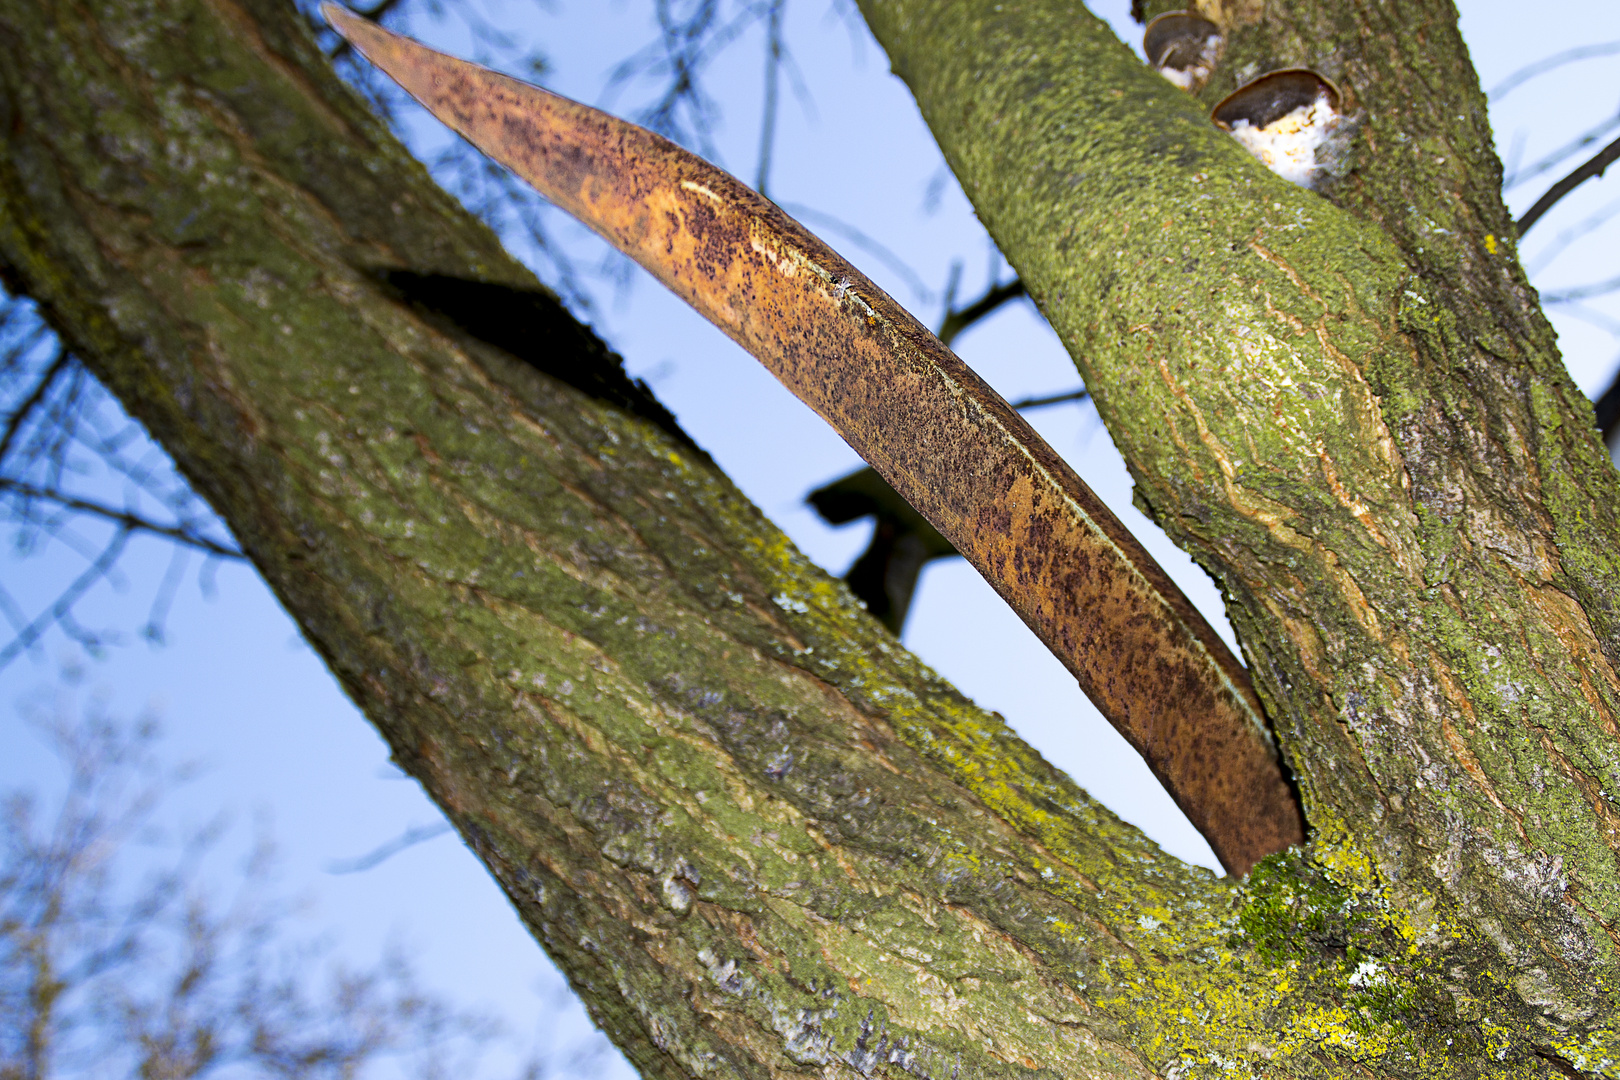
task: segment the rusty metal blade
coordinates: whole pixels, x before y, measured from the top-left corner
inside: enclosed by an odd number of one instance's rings
[[[742,183],[658,135],[558,95],[431,50],[327,3],[322,12],[341,34],[442,121],[626,253],[746,349],[829,423],[970,561],[1078,679],[1088,696],[1143,757],[1231,873],[1244,874],[1259,858],[1303,841],[1302,821],[1246,672],[1178,588],[1099,499],[1011,407],[904,309],[812,234]]]

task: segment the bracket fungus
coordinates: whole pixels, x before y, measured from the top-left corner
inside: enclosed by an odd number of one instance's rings
[[[1342,94],[1331,81],[1310,69],[1292,68],[1269,72],[1236,89],[1215,106],[1210,117],[1271,170],[1291,182],[1307,188],[1313,188],[1320,174],[1333,166],[1341,155],[1348,131],[1343,131]]]
[[[1195,93],[1202,89],[1217,63],[1224,41],[1216,24],[1202,17],[1186,11],[1173,11],[1156,16],[1147,26],[1144,34],[1143,49],[1149,64],[1167,79],[1182,89]]]

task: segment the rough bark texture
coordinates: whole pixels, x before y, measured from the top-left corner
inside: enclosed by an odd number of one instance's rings
[[[6,0],[0,7],[0,263],[217,507],[337,676],[478,852],[608,1032],[647,1076],[893,1076],[1546,1075],[1570,1068],[1613,1072],[1614,736],[1613,612],[1603,599],[1615,481],[1504,244],[1490,176],[1424,190],[1424,217],[1371,221],[1409,150],[1373,151],[1333,203],[1277,182],[1209,127],[1192,103],[1144,71],[1075,4],[876,2],[866,8],[984,216],[1078,356],[1153,509],[1225,582],[1258,678],[1307,794],[1317,842],[1235,884],[1167,859],[910,657],[680,438],[403,304],[378,271],[534,286],[485,229],[452,203],[333,76],[291,11],[275,0]],[[1410,122],[1420,144],[1490,158],[1470,75],[1459,129],[1438,104]],[[606,349],[542,295],[551,371],[612,369]],[[1439,56],[1468,73],[1445,20]]]
[[[638,263],[757,359],[832,427],[945,535],[1070,671],[1106,719],[1136,748],[1230,873],[1245,877],[1259,859],[1303,843],[1303,818],[1245,671],[1201,615],[1107,507],[1006,401],[897,303],[831,248],[731,175],[644,128],[429,48],[334,8],[326,8],[339,31],[434,115]]]
[[[1211,101],[1260,70],[1306,64],[1344,82],[1359,125],[1348,172],[1315,195],[1274,178],[1206,120],[1201,106],[1143,70],[1097,21],[1069,2],[964,3],[870,0],[863,7],[991,231],[1073,353],[1137,480],[1140,501],[1223,583],[1252,667],[1304,792],[1321,862],[1331,853],[1362,866],[1357,896],[1384,895],[1427,952],[1489,943],[1516,997],[1584,1069],[1609,1057],[1617,975],[1616,778],[1615,475],[1514,258],[1481,96],[1448,3],[1246,3],[1205,8],[1228,29],[1226,61],[1205,93]]]

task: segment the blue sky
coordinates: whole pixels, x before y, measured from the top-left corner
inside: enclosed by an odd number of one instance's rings
[[[439,816],[415,787],[388,766],[384,749],[250,570],[226,565],[209,600],[190,576],[177,595],[164,648],[136,640],[85,666],[87,681],[127,715],[151,707],[164,718],[166,754],[207,767],[172,803],[175,820],[200,821],[225,806],[244,824],[261,814],[274,825],[289,890],[309,897],[308,928],[332,932],[349,956],[373,956],[390,939],[412,950],[426,981],[468,1002],[485,1002],[525,1036],[556,1048],[559,1072],[628,1077],[617,1058],[570,1066],[567,1055],[597,1046],[584,1015],[474,859],[450,836],[419,845],[362,874],[333,876],[325,868]],[[789,38],[813,108],[785,97],[771,195],[790,209],[835,216],[879,242],[910,270],[898,270],[814,215],[806,220],[926,322],[937,322],[949,266],[960,259],[967,296],[983,288],[992,257],[987,241],[876,44],[821,0],[790,4]],[[734,346],[635,270],[625,286],[596,280],[591,321],[755,501],[819,563],[841,573],[865,543],[866,528],[829,529],[802,505],[806,491],[860,464],[839,438]],[[1123,743],[1097,716],[1066,674],[969,567],[957,559],[926,571],[905,643],[982,704],[999,711],[1049,758],[1175,854],[1213,866],[1212,857]],[[556,0],[549,14],[485,3],[491,20],[538,39],[551,62],[550,87],[598,103],[612,63],[653,38],[647,3]],[[1523,64],[1576,45],[1620,40],[1620,5],[1586,0],[1527,10],[1504,0],[1469,0],[1461,5],[1465,35],[1487,88]],[[1499,147],[1529,163],[1620,108],[1620,56],[1577,64],[1522,87],[1492,106]],[[1125,470],[1091,410],[1069,406],[1032,413],[1036,426],[1139,535],[1218,626],[1226,626],[1209,581],[1133,510]],[[1008,398],[1061,391],[1078,384],[1067,357],[1027,305],[1013,305],[959,339],[959,352]],[[1588,184],[1537,227],[1523,248],[1543,290],[1620,274],[1616,226],[1585,224],[1620,197],[1620,179]],[[43,746],[9,706],[48,693],[58,665],[79,660],[72,646],[58,636],[0,673],[0,785],[50,787],[57,775]],[[711,87],[726,107],[716,139],[723,164],[751,180],[758,136],[760,56],[757,44],[744,40],[714,68]],[[123,567],[126,589],[101,588],[87,600],[84,621],[134,630],[143,620],[168,554],[150,543],[133,549]],[[1600,300],[1590,312],[1554,315],[1574,378],[1589,393],[1606,384],[1620,350]],[[64,551],[49,549],[29,559],[0,554],[0,575],[9,591],[44,600],[78,565]],[[423,18],[411,29],[434,45],[465,54],[473,46],[452,24]],[[582,266],[605,257],[595,239],[558,220],[553,231]],[[1093,7],[1134,43],[1139,36],[1120,1]],[[1533,201],[1557,172],[1509,193],[1516,213]],[[1539,265],[1564,232],[1580,235],[1558,258]],[[410,129],[429,144],[443,136],[425,122]]]

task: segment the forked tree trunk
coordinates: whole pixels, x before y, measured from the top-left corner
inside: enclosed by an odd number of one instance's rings
[[[1272,178],[1070,0],[868,0],[864,8],[983,217],[1080,363],[1151,510],[1226,586],[1250,662],[1300,781],[1315,841],[1235,884],[1166,858],[912,658],[678,437],[535,369],[400,300],[378,277],[390,269],[533,287],[491,234],[446,197],[333,75],[290,9],[275,0],[8,0],[0,9],[0,264],[217,508],[347,689],[474,847],[609,1034],[647,1076],[838,1076],[1451,1075],[1616,1070],[1616,743],[1615,478],[1516,263],[1477,84],[1445,3],[1229,5],[1226,68],[1312,63],[1346,84],[1361,124],[1354,169],[1322,198]],[[551,370],[612,374],[612,356],[547,297],[533,347]]]

